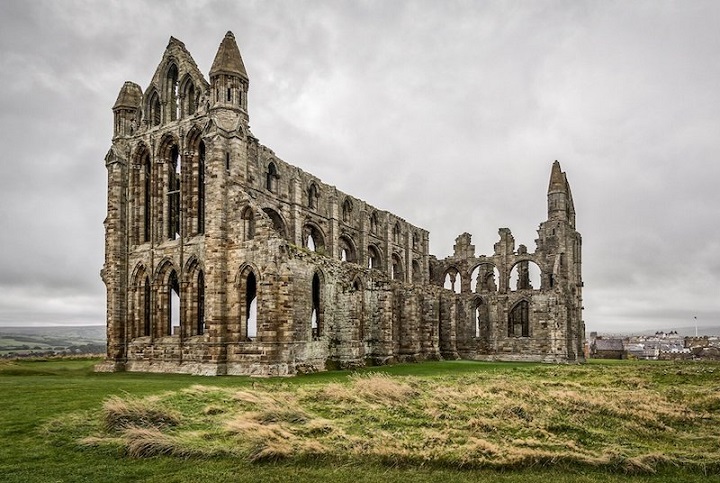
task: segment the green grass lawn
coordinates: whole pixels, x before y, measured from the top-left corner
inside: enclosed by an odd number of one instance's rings
[[[694,482],[719,481],[720,364],[596,361],[582,366],[467,362],[459,361],[396,365],[360,371],[363,377],[346,372],[328,372],[292,378],[264,379],[121,373],[96,375],[91,368],[98,360],[70,360],[0,362],[0,482],[92,482],[141,481],[174,482],[221,481],[429,482],[526,481],[591,482],[601,481]],[[174,438],[175,456],[130,457],[126,431],[106,427],[110,401],[155,405],[177,415],[179,424],[164,432]],[[626,452],[624,463],[595,466],[569,459],[565,448],[555,448],[557,460],[545,456],[495,468],[471,464],[458,468],[470,443],[462,428],[471,427],[473,437],[503,453],[483,452],[491,460],[524,447],[533,450],[544,444],[573,443],[578,454],[617,448]],[[297,451],[252,460],[247,457],[247,438],[255,438],[263,429],[285,431]],[[656,472],[630,471],[626,463],[633,455],[660,451],[678,456],[652,465]],[[456,451],[446,458],[433,452],[445,446]],[[266,412],[247,409],[257,400]],[[375,434],[382,434],[387,444],[373,443]],[[430,429],[438,433],[422,444]],[[317,440],[328,451],[313,449]],[[355,452],[345,457],[337,449]],[[376,371],[389,376],[373,376]]]

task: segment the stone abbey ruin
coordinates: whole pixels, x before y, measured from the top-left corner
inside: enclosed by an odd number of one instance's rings
[[[249,78],[232,32],[223,38],[206,81],[183,43],[172,37],[147,89],[126,81],[114,105],[114,137],[105,160],[108,174],[105,262],[101,274],[107,289],[107,358],[97,369],[203,374],[289,375],[332,368],[435,359],[456,359],[567,362],[583,361],[584,325],[582,319],[581,236],[575,229],[575,213],[569,184],[557,161],[552,166],[547,197],[548,219],[540,224],[534,253],[516,244],[510,230],[502,228],[491,255],[476,255],[469,233],[458,236],[453,255],[441,260],[428,253],[429,233],[396,215],[374,207],[281,160],[250,133],[248,109]],[[533,269],[540,281],[530,282]]]

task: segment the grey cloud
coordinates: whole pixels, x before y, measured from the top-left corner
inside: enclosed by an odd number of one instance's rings
[[[340,188],[431,230],[432,252],[447,256],[458,233],[471,231],[478,253],[490,253],[499,227],[510,226],[516,239],[533,250],[536,226],[545,218],[545,195],[551,161],[559,159],[570,180],[584,240],[585,318],[589,330],[618,327],[663,328],[694,310],[720,326],[720,301],[715,288],[720,284],[720,215],[719,112],[720,45],[715,26],[720,8],[715,2],[534,2],[334,1],[202,2],[132,1],[103,4],[69,1],[0,3],[0,143],[5,151],[0,161],[0,287],[0,323],[23,322],[104,321],[103,287],[97,274],[102,263],[106,176],[103,159],[110,144],[112,121],[110,109],[125,79],[146,87],[171,34],[183,41],[205,74],[226,29],[235,31],[250,77],[250,113],[253,132],[282,158]]]

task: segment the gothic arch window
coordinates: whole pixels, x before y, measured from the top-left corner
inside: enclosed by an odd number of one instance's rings
[[[307,194],[308,206],[310,209],[317,210],[318,206],[319,193],[317,185],[313,182],[311,182],[307,190]]]
[[[138,337],[149,336],[151,327],[151,288],[150,279],[145,270],[144,266],[140,263],[133,272],[131,289],[132,295],[129,299],[128,336],[130,339]]]
[[[199,271],[197,279],[197,308],[196,331],[196,335],[203,335],[204,331],[205,323],[205,286],[204,275],[202,271]]]
[[[180,195],[181,187],[181,173],[182,167],[178,147],[175,143],[169,150],[169,159],[167,160],[168,170],[168,232],[167,234],[169,239],[176,239],[180,237],[181,229],[181,209],[180,205],[181,201]]]
[[[287,238],[286,237],[287,232],[285,223],[279,213],[271,208],[263,208],[262,211],[271,219],[273,229],[275,230],[277,234],[283,238]]]
[[[422,282],[422,278],[423,280],[420,264],[417,260],[413,260],[411,265],[412,269],[412,278],[413,282],[418,283]]]
[[[344,223],[350,223],[352,215],[353,207],[351,200],[349,198],[345,198],[342,208],[342,219]]]
[[[278,189],[278,183],[279,177],[276,165],[272,161],[268,165],[266,176],[266,189],[271,192],[276,193]]]
[[[187,106],[186,111],[186,115],[190,116],[197,112],[197,107],[198,98],[196,97],[194,84],[189,81],[185,92],[186,106]]]
[[[339,257],[341,261],[354,263],[357,261],[357,257],[354,243],[351,238],[347,235],[341,235],[339,238]]]
[[[401,227],[399,222],[396,222],[393,228],[393,239],[394,243],[399,244],[401,240]]]
[[[419,236],[417,232],[413,232],[412,235],[412,246],[413,250],[419,250],[420,245],[419,240]]]
[[[257,337],[257,282],[256,274],[250,269],[246,269],[241,275],[242,284],[241,285],[241,295],[240,293],[242,311],[241,316],[242,332],[246,340],[251,340]]]
[[[382,266],[380,252],[376,245],[369,245],[367,250],[368,264],[368,269],[376,269],[380,270]]]
[[[475,302],[475,310],[473,311],[474,317],[474,337],[478,338],[488,335],[490,325],[489,318],[489,307],[481,298],[477,298]]]
[[[161,123],[161,106],[158,94],[154,91],[151,95],[148,105],[148,119],[151,126],[159,126]]]
[[[142,303],[143,317],[142,319],[143,325],[142,336],[151,336],[151,318],[152,314],[151,309],[151,287],[150,280],[148,276],[146,276],[144,281],[142,294],[143,298]]]
[[[205,178],[206,150],[204,142],[200,141],[198,148],[198,171],[197,180],[198,206],[197,211],[198,234],[203,234],[205,231]]]
[[[497,284],[499,280],[499,271],[492,263],[482,263],[474,268],[471,274],[471,292],[477,293],[486,292],[496,292],[498,287]]]
[[[445,273],[444,282],[444,288],[451,290],[456,293],[461,293],[461,280],[460,273],[454,267],[450,267]]]
[[[353,281],[349,293],[350,305],[349,310],[350,316],[350,320],[357,321],[357,339],[364,342],[365,336],[365,309],[363,284],[360,278],[356,277]]]
[[[255,235],[255,224],[254,213],[251,207],[247,206],[242,212],[243,228],[243,234],[244,240],[252,240]]]
[[[522,300],[513,307],[508,316],[508,337],[529,337],[529,304],[527,300]]]
[[[167,311],[167,335],[177,334],[181,324],[181,294],[178,279],[176,272],[172,270],[169,276],[168,282]]]
[[[540,268],[536,263],[529,260],[523,260],[516,263],[511,269],[509,279],[509,287],[510,291],[539,289],[541,286],[541,280],[542,276]]]
[[[323,233],[314,223],[306,223],[303,229],[303,244],[305,248],[315,252],[323,252],[325,248],[325,242]]]
[[[391,278],[395,280],[403,281],[404,277],[403,269],[403,265],[400,257],[396,252],[392,255]]]
[[[167,103],[170,122],[178,119],[179,109],[178,96],[178,69],[175,64],[171,64],[167,72],[166,84],[166,91],[168,103]]]
[[[377,212],[375,211],[373,212],[372,212],[369,218],[370,232],[374,234],[377,234],[378,230],[378,225],[379,225]]]
[[[323,329],[321,307],[321,285],[320,278],[317,273],[314,273],[312,281],[312,304],[311,319],[310,317],[312,335],[313,339],[318,339],[323,333]]]
[[[142,237],[142,242],[149,242],[151,238],[151,227],[152,219],[151,212],[152,188],[151,177],[152,169],[149,152],[145,150],[142,155],[141,161],[142,179],[142,208],[143,212]]]
[[[193,115],[197,112],[199,101],[199,89],[196,88],[191,76],[189,74],[185,74],[180,82],[180,88],[179,111],[182,117],[189,117]]]

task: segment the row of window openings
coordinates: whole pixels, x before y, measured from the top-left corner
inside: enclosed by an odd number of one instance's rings
[[[169,111],[170,121],[174,121],[180,118],[181,112],[179,86],[179,74],[176,66],[172,65],[168,71],[167,80],[167,84],[168,88],[167,92],[170,105]],[[182,97],[185,99],[185,113],[190,116],[196,112],[199,104],[200,94],[199,89],[197,93],[193,82],[188,82]],[[153,126],[157,126],[161,124],[161,108],[160,99],[156,91],[151,95],[148,112],[150,120]],[[237,92],[237,105],[242,107],[243,95],[243,89],[239,89],[234,84],[226,88],[225,95],[225,101],[229,103],[233,103],[233,91]],[[221,88],[215,88],[215,100],[219,103],[221,96]]]
[[[248,339],[254,339],[257,335],[257,283],[255,275],[251,272],[247,277],[245,285],[245,300],[246,304],[245,317],[246,335]],[[529,337],[529,303],[524,300],[514,306],[508,317],[508,337]],[[181,324],[179,284],[176,277],[171,276],[170,284],[169,311],[169,333],[177,335]],[[312,281],[312,308],[310,318],[311,329],[313,337],[320,337],[319,313],[320,305],[320,280],[316,273]],[[481,337],[482,331],[487,330],[488,320],[487,307],[480,303],[475,310],[475,337]],[[199,280],[197,334],[202,335],[204,331],[204,280],[201,273]],[[146,278],[145,287],[145,335],[149,335],[150,285]]]
[[[168,208],[168,239],[180,239],[181,215],[180,199],[181,183],[181,162],[177,146],[171,147],[170,161],[171,169],[169,173]],[[198,149],[197,205],[197,232],[200,234],[204,233],[205,223],[205,183],[204,179],[205,161],[205,148],[204,143],[200,142]],[[144,220],[143,243],[151,240],[151,208],[150,204],[151,196],[151,168],[149,156],[146,156],[144,163],[145,178],[144,187]]]
[[[170,189],[168,193],[169,201],[169,238],[176,239],[180,237],[180,192],[181,164],[176,145],[172,148],[170,161],[173,168],[169,182]],[[204,144],[200,142],[200,149],[198,175],[198,232],[202,233],[204,229],[204,171],[205,151]],[[150,209],[149,202],[151,190],[149,158],[145,167],[145,241],[149,241],[150,233]],[[314,183],[310,189],[310,208],[316,207],[317,193]],[[396,224],[393,230],[393,238],[396,243],[400,243],[401,231],[399,224]],[[376,231],[377,225],[376,213],[370,217],[372,231]],[[413,233],[413,248],[417,249],[419,238],[416,233]],[[315,251],[315,242],[311,236],[306,245]],[[254,228],[250,227],[245,229],[250,239],[254,234]],[[230,154],[226,152],[226,169],[230,169]],[[251,215],[243,215],[243,218],[252,222]],[[350,220],[344,208],[344,219]],[[375,219],[375,225],[371,221]]]
[[[245,301],[246,307],[245,316],[246,337],[253,340],[257,335],[257,283],[255,275],[251,272],[247,277],[245,285]],[[175,277],[171,277],[168,302],[169,326],[168,334],[175,335],[179,333],[181,322],[179,285]],[[311,330],[314,338],[319,337],[320,333],[319,317],[320,301],[320,280],[316,273],[312,281],[312,309],[310,317]],[[199,281],[197,335],[202,335],[204,331],[204,282],[201,276]],[[149,280],[145,282],[145,300],[144,315],[145,323],[144,332],[146,336],[150,334],[150,287]]]
[[[271,192],[277,192],[279,176],[274,163],[269,163],[266,175],[266,189]],[[319,191],[315,183],[311,183],[307,190],[307,206],[311,209],[318,209]],[[342,213],[342,219],[346,224],[351,222],[353,208],[351,202],[346,199],[343,204]],[[370,231],[377,234],[379,225],[378,218],[376,213],[372,213],[369,218],[370,224]],[[393,239],[395,243],[401,243],[401,227],[397,223],[393,228]],[[412,241],[413,243],[413,249],[417,249],[419,244],[419,237],[417,233],[413,233]]]
[[[167,332],[170,335],[177,335],[180,330],[180,286],[174,271],[170,275],[168,291]],[[144,322],[143,333],[145,336],[149,336],[151,332],[151,290],[150,281],[147,276],[144,283],[143,296],[143,318]],[[204,278],[202,272],[198,276],[197,310],[196,329],[197,335],[202,335],[204,331]]]
[[[380,269],[380,255],[374,247],[370,246],[368,251],[367,264],[367,269]],[[393,258],[390,274],[392,279],[398,279],[402,276],[401,262],[394,257]],[[314,239],[312,235],[308,235],[305,241],[307,249],[314,252],[318,250]],[[340,260],[343,262],[353,261],[349,250],[345,248],[341,248],[340,253]]]
[[[508,337],[529,337],[529,301],[522,300],[515,305],[511,310],[508,316]],[[488,307],[481,303],[476,306],[475,313],[474,336],[480,339],[484,331],[489,331],[489,320]]]
[[[512,291],[527,289],[539,289],[541,285],[541,271],[538,265],[532,262],[528,262],[526,274],[523,270],[520,264],[516,264],[510,273],[509,288]],[[498,291],[499,272],[497,268],[493,267],[492,271],[482,268],[487,266],[481,265],[474,270],[471,276],[471,284],[470,291],[474,293],[482,290],[493,291]],[[444,281],[444,288],[451,290],[458,294],[461,293],[461,281],[460,274],[456,272],[447,272]]]
[[[257,289],[255,275],[251,273],[248,277],[246,285],[246,334],[249,339],[254,339],[257,335]],[[510,311],[508,323],[508,337],[529,337],[529,302],[521,301]],[[318,313],[319,309],[320,287],[319,279],[316,274],[313,279],[312,293],[313,305],[310,319],[313,338],[319,337]],[[171,288],[170,305],[170,325],[173,334],[177,334],[180,326],[180,297],[177,288],[174,284]],[[480,338],[483,330],[487,330],[488,320],[487,307],[480,305],[475,308],[475,337]],[[200,295],[198,303],[198,319],[197,334],[202,336],[204,325],[204,296]],[[146,300],[149,300],[149,293],[146,293]],[[145,330],[149,336],[149,326]],[[149,320],[148,313],[145,320]]]

